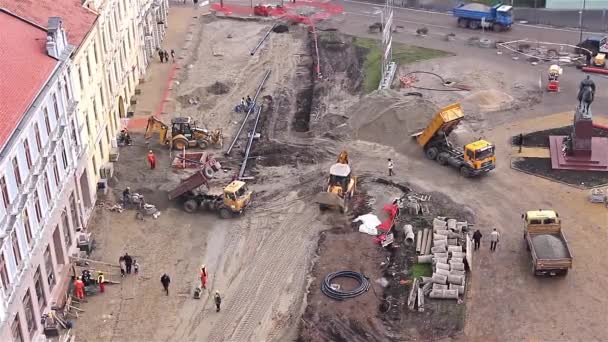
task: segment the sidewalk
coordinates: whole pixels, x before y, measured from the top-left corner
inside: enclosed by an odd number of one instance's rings
[[[175,64],[172,59],[167,63],[161,63],[157,52],[152,56],[152,60],[148,66],[144,81],[136,87],[142,92],[137,96],[137,103],[129,109],[135,113],[127,125],[130,130],[137,130],[144,129],[150,115],[156,116],[174,111],[176,106],[169,96],[173,85],[173,81],[178,70],[183,64],[184,48],[187,43],[187,37],[197,29],[199,15],[206,10],[195,8],[191,5],[181,5],[171,1],[168,16],[168,25],[165,38],[162,43],[162,48],[170,53],[171,49],[175,50]]]

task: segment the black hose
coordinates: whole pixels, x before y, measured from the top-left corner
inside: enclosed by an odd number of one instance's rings
[[[338,300],[342,300],[355,297],[360,295],[368,291],[370,287],[370,284],[367,278],[362,274],[357,272],[351,271],[337,271],[339,272],[334,272],[327,275],[321,287],[321,291],[327,296],[333,299]],[[336,290],[331,287],[331,282],[336,278],[350,278],[355,280],[359,282],[359,286],[352,290],[348,291]]]

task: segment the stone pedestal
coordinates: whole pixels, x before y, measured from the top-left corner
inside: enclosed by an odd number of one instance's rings
[[[584,111],[578,107],[574,116],[573,130],[571,134],[572,142],[572,150],[569,156],[590,156],[592,152],[592,144],[593,128],[592,115],[590,110]]]

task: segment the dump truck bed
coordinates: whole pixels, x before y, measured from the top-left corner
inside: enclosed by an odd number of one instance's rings
[[[528,233],[526,239],[530,249],[533,261],[535,274],[565,274],[572,266],[573,258],[566,240],[561,230],[556,233]]]
[[[208,181],[204,174],[202,170],[196,172],[191,176],[184,180],[175,188],[168,193],[169,200],[173,200],[184,194],[197,188],[203,185],[207,184]]]
[[[442,108],[434,117],[426,128],[420,133],[416,134],[416,138],[419,145],[424,146],[436,136],[440,133],[447,136],[455,129],[464,117],[464,115],[460,104],[456,103]]]

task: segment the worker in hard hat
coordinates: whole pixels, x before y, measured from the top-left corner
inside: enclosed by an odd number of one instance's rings
[[[549,74],[548,72],[549,77],[549,81],[557,81],[560,75],[561,77],[563,70],[559,65],[554,65],[556,64],[549,66]]]

